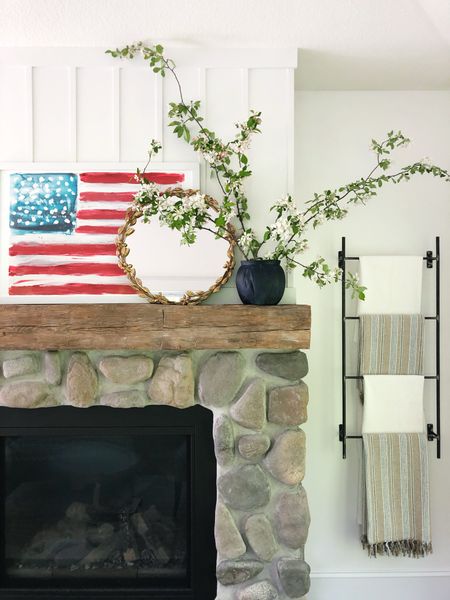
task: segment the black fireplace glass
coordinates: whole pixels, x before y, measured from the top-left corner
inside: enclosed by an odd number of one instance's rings
[[[146,598],[177,600],[214,600],[216,587],[215,575],[214,512],[216,496],[216,467],[212,434],[212,412],[198,406],[183,410],[162,406],[150,406],[143,409],[115,409],[104,407],[85,409],[69,407],[29,410],[0,408],[0,518],[3,525],[0,529],[0,600],[85,598],[91,600]]]
[[[58,578],[98,578],[119,577],[185,580],[187,575],[189,516],[188,498],[189,480],[189,437],[182,435],[130,435],[84,436],[46,436],[7,437],[5,447],[5,554],[6,572],[9,577]]]

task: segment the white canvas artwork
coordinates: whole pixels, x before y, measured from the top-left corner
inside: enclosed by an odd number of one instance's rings
[[[21,163],[1,171],[0,295],[3,302],[27,303],[96,302],[142,302],[117,263],[115,237],[140,185],[134,176],[136,165],[124,164],[27,164]],[[220,274],[226,257],[226,244],[217,242],[211,234],[202,231],[197,243],[190,247],[180,246],[180,234],[161,226],[156,218],[149,224],[138,224],[135,234],[129,237],[130,247],[130,259],[144,283],[152,292],[161,292],[175,299],[187,289],[207,289]],[[178,187],[197,189],[199,184],[199,169],[197,163],[153,163],[145,175],[163,188]]]

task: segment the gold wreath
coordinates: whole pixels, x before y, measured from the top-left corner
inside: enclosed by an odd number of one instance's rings
[[[141,279],[137,276],[135,268],[126,260],[130,250],[127,243],[127,239],[134,231],[134,227],[139,219],[143,216],[143,209],[133,206],[127,210],[125,221],[123,225],[118,231],[118,235],[116,239],[116,253],[118,257],[118,265],[124,272],[128,278],[132,286],[138,293],[138,295],[146,299],[149,303],[162,304],[199,304],[208,298],[211,294],[216,292],[230,279],[235,265],[234,250],[235,243],[234,230],[231,224],[227,226],[227,232],[224,237],[229,242],[229,246],[227,250],[227,259],[224,265],[224,273],[213,284],[207,291],[186,291],[183,296],[179,301],[173,301],[168,299],[164,294],[160,293],[154,294],[142,283]],[[199,190],[177,188],[165,190],[171,195],[179,197],[179,198],[196,194]],[[205,195],[206,202],[213,210],[218,211],[219,207],[217,201],[208,195]]]

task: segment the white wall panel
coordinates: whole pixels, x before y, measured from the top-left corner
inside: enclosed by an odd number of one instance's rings
[[[33,72],[33,115],[34,161],[68,161],[74,158],[72,151],[74,146],[72,123],[73,84],[72,71],[69,67],[34,67]]]
[[[168,72],[163,83],[163,157],[164,161],[194,161],[198,160],[196,153],[182,139],[178,139],[172,132],[168,125],[173,119],[169,119],[167,115],[168,106],[169,102],[179,102],[180,98],[177,85]],[[184,99],[187,103],[191,100],[204,100],[204,81],[205,73],[204,69],[198,68],[179,68],[177,72],[183,91]]]
[[[32,66],[4,66],[0,70],[0,160],[15,161],[33,161],[33,115],[32,92]]]
[[[216,131],[218,135],[227,140],[233,137],[236,133],[235,122],[244,120],[247,116],[248,112],[248,70],[244,68],[240,69],[236,68],[212,68],[206,70],[206,111],[205,115],[209,127]]]
[[[118,134],[119,92],[117,83],[118,79],[117,69],[101,67],[82,67],[77,69],[77,160],[82,161],[101,161],[110,162],[119,160]]]
[[[263,207],[269,206],[276,199],[290,191],[290,177],[289,170],[291,163],[291,135],[293,135],[293,111],[291,107],[294,98],[290,93],[290,87],[293,83],[290,76],[290,71],[286,69],[252,69],[249,74],[249,107],[262,113],[261,133],[254,136],[249,153],[253,174],[248,183],[248,188],[252,206],[258,206],[263,209],[255,210],[256,216],[256,226],[260,231],[267,220],[267,214]]]
[[[237,131],[234,123],[245,120],[248,115],[248,70],[244,68],[211,68],[206,70],[205,86],[206,90],[205,106],[203,108],[203,114],[208,127],[215,131],[225,143],[232,139]],[[219,187],[215,178],[205,177],[204,184],[206,192],[214,196],[219,193]]]
[[[197,161],[199,156],[182,141],[176,138],[168,128],[167,103],[179,99],[177,87],[170,74],[163,80],[152,72],[142,60],[118,62],[107,56],[98,48],[62,48],[57,51],[51,48],[6,48],[0,50],[0,162],[27,161],[144,161],[149,139],[154,137],[163,141],[162,161]],[[262,108],[267,118],[263,139],[255,142],[254,163],[264,173],[268,160],[266,151],[277,143],[280,164],[293,149],[287,147],[284,127],[278,128],[280,120],[294,120],[289,106],[293,101],[294,90],[293,79],[287,86],[286,71],[291,72],[296,63],[296,51],[255,49],[236,50],[175,48],[166,52],[175,59],[186,100],[202,100],[202,113],[207,117],[209,126],[227,138],[234,134],[234,123],[246,117],[250,98],[252,107]],[[269,130],[269,120],[277,112],[277,126]],[[284,176],[279,169],[279,176],[271,183],[274,189]],[[203,182],[209,190],[210,185],[203,172]]]
[[[120,159],[124,161],[142,161],[146,159],[149,142],[152,138],[161,139],[162,120],[161,91],[160,78],[147,67],[131,68],[120,68]]]

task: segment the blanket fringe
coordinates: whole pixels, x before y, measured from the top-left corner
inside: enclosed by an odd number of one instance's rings
[[[393,556],[405,556],[419,558],[432,553],[433,551],[431,542],[424,542],[417,540],[404,540],[384,542],[369,545],[367,536],[362,536],[361,542],[364,549],[367,549],[369,557],[377,557],[378,555]]]

